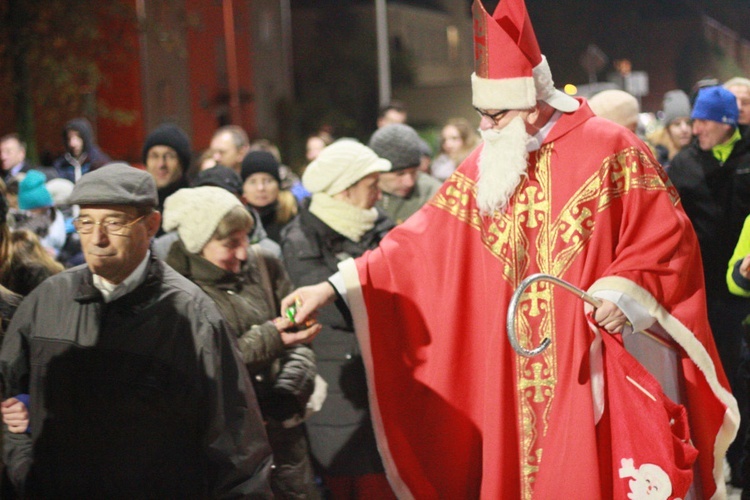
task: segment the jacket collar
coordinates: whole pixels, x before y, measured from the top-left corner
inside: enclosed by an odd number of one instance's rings
[[[132,306],[137,304],[142,301],[145,297],[151,297],[150,291],[160,286],[164,276],[162,267],[152,251],[149,260],[145,279],[136,289],[125,295],[112,301],[111,304],[122,304]],[[80,280],[73,299],[79,303],[104,302],[101,293],[93,284],[93,274],[85,263],[79,275]]]
[[[248,251],[248,259],[243,265],[240,273],[234,273],[220,268],[199,255],[188,251],[180,239],[171,246],[167,262],[171,266],[179,273],[200,285],[209,285],[224,289],[239,290],[243,284],[249,281],[249,275],[254,274],[248,271],[255,261],[252,251]]]

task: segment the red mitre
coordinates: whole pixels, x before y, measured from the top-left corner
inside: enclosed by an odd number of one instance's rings
[[[491,17],[484,8],[480,0],[475,0],[472,8],[474,26],[475,72],[472,76],[473,104],[476,108],[489,109],[527,109],[536,105],[536,91],[532,71],[533,67],[526,56],[516,42],[515,38],[500,24],[498,19]]]
[[[472,76],[473,106],[484,109],[525,109],[533,107],[537,100],[543,100],[561,111],[568,112],[576,110],[579,105],[575,99],[555,89],[550,70],[545,57],[541,53],[525,4],[523,0],[501,0],[492,17],[487,13],[480,0],[475,0],[473,6],[475,53],[475,72]]]

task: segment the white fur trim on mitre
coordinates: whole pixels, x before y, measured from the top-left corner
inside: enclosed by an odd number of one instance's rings
[[[554,83],[549,65],[545,56],[542,54],[542,60],[532,71],[536,87],[536,98],[547,103],[556,109],[565,112],[571,112],[577,110],[579,106],[579,102],[574,98],[556,89]]]
[[[542,54],[542,60],[532,71],[536,87],[536,98],[539,100],[545,100],[553,95],[555,91],[554,83],[549,65],[545,56]]]
[[[499,79],[491,79],[479,77],[473,72],[471,76],[472,86],[472,104],[477,108],[488,110],[519,109],[528,109],[536,106],[536,91],[533,77],[522,77]]]

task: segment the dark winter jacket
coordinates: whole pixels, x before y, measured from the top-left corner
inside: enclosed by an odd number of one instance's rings
[[[312,392],[315,374],[314,357],[310,348],[302,345],[287,349],[283,344],[279,333],[272,320],[279,315],[280,299],[292,292],[291,283],[281,261],[266,254],[263,258],[273,289],[274,304],[270,304],[260,278],[259,261],[251,251],[239,274],[223,270],[196,254],[188,252],[179,240],[172,245],[167,261],[173,268],[198,285],[214,300],[225,319],[237,334],[241,354],[255,384],[264,415],[269,412],[280,415],[284,421],[296,412],[304,412],[305,405]],[[287,408],[272,408],[280,405],[280,394],[270,395],[277,389],[296,398]],[[286,373],[279,385],[277,379],[282,368],[281,360],[290,359],[290,365],[283,368]]]
[[[277,496],[284,498],[314,498],[316,494],[311,463],[309,459],[307,441],[301,428],[284,428],[281,423],[298,415],[305,415],[307,402],[313,391],[316,372],[314,353],[309,347],[302,345],[286,348],[272,319],[278,316],[281,299],[292,291],[291,283],[281,261],[262,252],[262,264],[254,251],[249,252],[248,259],[244,264],[240,273],[225,271],[198,255],[187,251],[182,241],[178,240],[171,246],[167,262],[179,272],[201,287],[214,301],[225,318],[237,335],[241,354],[254,384],[262,412],[268,424],[267,429],[274,456],[275,467],[272,479],[272,485]],[[261,266],[265,266],[271,286],[272,304],[263,284]]]
[[[0,339],[1,339],[8,327],[14,313],[23,298],[19,294],[15,293],[0,285]]]
[[[313,415],[307,422],[313,456],[324,473],[332,475],[358,475],[383,472],[383,468],[376,445],[369,412],[364,367],[349,312],[332,304],[319,310],[318,320],[324,328],[312,343],[318,362],[318,372],[328,384],[328,396],[320,412]],[[295,286],[302,286],[320,283],[336,272],[338,262],[349,257],[357,257],[369,249],[375,248],[394,225],[381,210],[374,226],[356,243],[336,232],[308,210],[309,200],[304,200],[300,212],[282,232],[282,248],[285,264]]]
[[[279,220],[279,213],[280,201],[278,200],[264,207],[247,206],[251,211],[255,211],[259,216],[262,224],[269,238],[273,241],[280,244],[281,240],[281,232],[283,229],[290,221],[285,221],[283,222]]]
[[[26,296],[36,287],[49,277],[55,274],[54,272],[43,265],[35,263],[25,263],[21,262],[17,259],[13,259],[7,273],[0,278],[0,285],[7,287],[10,290],[22,296]]]
[[[0,388],[3,395],[30,393],[30,435],[5,433],[4,457],[12,481],[31,498],[184,498],[269,497],[270,452],[254,393],[237,353],[236,344],[212,301],[199,288],[158,260],[150,260],[145,281],[133,291],[107,304],[93,284],[92,273],[83,265],[51,277],[34,290],[18,308],[5,337],[0,358]]]
[[[71,181],[76,182],[75,168],[80,168],[80,175],[96,169],[112,161],[109,156],[101,150],[94,140],[93,131],[89,122],[84,118],[76,118],[68,121],[62,131],[63,141],[66,147],[66,152],[54,161],[53,166],[57,176]],[[67,149],[67,135],[69,130],[75,130],[80,134],[83,140],[83,154],[81,158],[74,158]]]
[[[679,193],[682,204],[696,231],[700,244],[708,297],[732,298],[725,281],[726,268],[741,232],[745,218],[750,212],[750,130],[742,129],[743,137],[735,145],[725,163],[721,164],[710,151],[701,151],[696,140],[673,158],[667,174]]]

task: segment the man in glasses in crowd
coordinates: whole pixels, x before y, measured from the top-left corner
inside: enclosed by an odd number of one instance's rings
[[[40,285],[19,308],[5,338],[0,359],[0,382],[3,396],[29,394],[29,429],[10,429],[5,434],[4,458],[13,485],[22,497],[175,498],[271,497],[267,480],[272,460],[255,395],[226,327],[212,301],[192,283],[152,256],[148,247],[160,224],[156,183],[151,175],[126,164],[115,162],[81,177],[68,201],[81,207],[75,226],[80,235],[86,264],[62,273]]]

